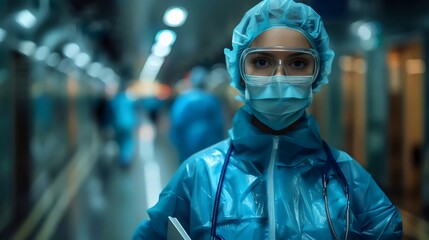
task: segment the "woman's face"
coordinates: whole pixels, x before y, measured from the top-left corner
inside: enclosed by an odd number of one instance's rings
[[[260,48],[279,47],[283,47],[289,49],[310,49],[312,48],[310,43],[304,35],[298,31],[288,28],[280,27],[278,28],[273,28],[265,31],[255,38],[249,48]],[[240,83],[245,89],[245,84],[242,78]],[[314,69],[314,64],[309,68]],[[285,57],[280,54],[279,58]],[[253,74],[253,71],[248,74]],[[279,72],[281,74],[285,74],[280,72]],[[275,57],[277,57],[275,53]]]

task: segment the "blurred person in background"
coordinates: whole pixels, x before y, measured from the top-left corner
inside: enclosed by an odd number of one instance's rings
[[[402,220],[399,212],[367,171],[347,153],[329,146],[321,137],[317,122],[306,110],[311,104],[314,95],[328,80],[334,55],[329,45],[329,37],[319,15],[309,6],[289,0],[263,0],[248,11],[233,32],[232,49],[225,49],[226,62],[232,85],[240,91],[244,105],[236,113],[227,139],[200,152],[187,159],[180,167],[160,195],[158,203],[147,211],[150,219],[142,222],[135,233],[134,239],[166,239],[169,215],[178,219],[192,239],[402,239]]]
[[[93,112],[96,121],[101,142],[100,155],[101,160],[102,158],[103,167],[110,167],[113,161],[118,158],[118,146],[117,139],[115,139],[115,128],[114,124],[115,114],[112,108],[113,106],[112,102],[114,97],[117,94],[118,88],[115,84],[115,86],[105,86],[102,93],[95,100]]]
[[[131,95],[127,93],[127,84],[122,84],[120,88],[116,94],[113,98],[111,102],[111,107],[113,114],[113,123],[115,138],[119,148],[118,160],[120,165],[123,167],[129,167],[133,160],[136,147],[136,139],[135,132],[138,122],[137,110],[135,104],[135,100]]]
[[[113,129],[112,122],[114,115],[111,102],[115,94],[116,90],[115,90],[106,86],[100,96],[95,99],[94,108],[94,115],[101,137],[106,140],[110,138],[112,134]]]
[[[189,72],[188,80],[190,85],[189,89],[183,89],[176,97],[171,106],[170,113],[170,137],[172,142],[176,147],[179,157],[180,162],[182,162],[191,155],[199,151],[224,139],[225,137],[225,115],[223,111],[222,103],[218,97],[206,90],[208,72],[207,69],[201,66],[196,66]]]
[[[243,104],[235,99],[239,92],[235,88],[231,88],[229,80],[229,76],[225,64],[218,64],[213,65],[210,71],[209,78],[206,82],[207,82],[207,89],[215,95],[220,99],[224,110],[225,116],[225,130],[229,129],[231,126],[231,120],[235,113]]]

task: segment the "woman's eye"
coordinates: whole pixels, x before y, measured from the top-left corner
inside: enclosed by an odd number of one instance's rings
[[[295,60],[297,61],[294,61],[291,63],[291,67],[298,69],[301,69],[305,67],[306,65],[306,63],[304,61],[300,60]]]
[[[261,68],[269,66],[269,61],[265,59],[258,59],[254,61],[255,66]]]

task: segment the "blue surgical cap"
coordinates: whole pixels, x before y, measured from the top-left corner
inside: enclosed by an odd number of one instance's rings
[[[205,68],[201,66],[196,66],[191,69],[189,78],[191,83],[193,87],[199,88],[203,88],[205,84],[206,79],[208,74],[208,70]]]
[[[328,76],[331,71],[332,62],[335,54],[329,46],[329,37],[325,29],[320,16],[310,7],[304,4],[295,2],[291,0],[264,0],[246,12],[239,24],[234,28],[232,39],[232,49],[225,49],[226,64],[229,73],[232,86],[236,88],[243,94],[245,89],[240,84],[240,71],[239,64],[241,54],[253,41],[257,36],[266,30],[277,27],[286,27],[291,28],[303,33],[313,47],[318,52],[320,59],[320,70],[318,75],[312,85],[313,91],[319,92],[321,85],[328,83]]]

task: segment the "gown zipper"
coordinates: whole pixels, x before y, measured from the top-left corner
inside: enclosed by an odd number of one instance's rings
[[[274,136],[273,139],[273,143],[268,170],[267,183],[267,194],[268,206],[269,228],[269,238],[273,240],[276,239],[275,213],[275,209],[274,207],[275,203],[274,194],[274,178],[275,162],[277,154],[279,140],[279,136]]]

